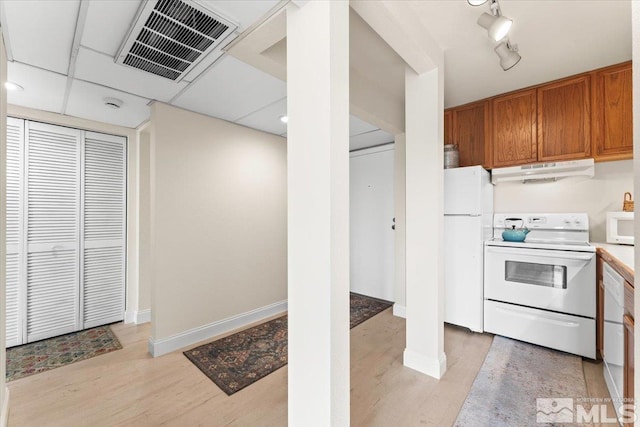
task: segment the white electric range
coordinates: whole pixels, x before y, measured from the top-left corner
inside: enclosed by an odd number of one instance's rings
[[[595,247],[589,244],[589,221],[586,213],[558,214],[536,214],[508,213],[494,215],[493,228],[493,240],[485,242],[484,297],[484,330],[493,333],[595,359],[596,355],[595,335],[596,329],[595,321],[596,313]],[[531,230],[524,242],[507,242],[502,239],[502,233],[514,218],[521,219],[523,224]]]

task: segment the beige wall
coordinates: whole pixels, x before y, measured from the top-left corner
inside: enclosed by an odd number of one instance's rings
[[[138,138],[139,146],[139,175],[138,188],[139,192],[138,209],[140,221],[139,222],[139,258],[138,262],[139,268],[138,285],[138,311],[150,309],[151,305],[150,244],[150,222],[149,224],[150,213],[150,133],[145,131],[140,133]]]
[[[151,300],[152,340],[156,341],[287,299],[287,259],[286,144],[283,138],[158,103],[152,105],[151,136],[151,245],[152,285]]]
[[[621,211],[624,192],[633,192],[633,160],[624,160],[622,161],[595,163],[595,175],[592,179],[584,178],[564,178],[555,182],[523,184],[519,182],[497,184],[494,189],[494,209],[495,213],[506,212],[550,212],[588,212],[590,223],[590,240],[596,242],[604,242],[606,238],[605,223],[606,211]]]
[[[6,282],[6,236],[5,232],[6,222],[6,172],[6,130],[6,112],[7,108],[6,93],[4,83],[7,73],[7,61],[5,48],[3,39],[0,33],[0,149],[0,170],[4,172],[0,174],[0,426],[4,427],[8,419],[8,393],[5,380],[6,362],[5,341],[6,337],[5,302]]]

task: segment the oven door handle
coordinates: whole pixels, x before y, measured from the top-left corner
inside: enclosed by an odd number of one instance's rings
[[[562,251],[554,250],[532,249],[525,250],[516,248],[507,248],[509,249],[494,247],[487,247],[487,253],[493,253],[509,255],[519,255],[533,257],[551,257],[561,259],[575,260],[590,261],[595,257],[595,253],[589,252],[580,252]]]

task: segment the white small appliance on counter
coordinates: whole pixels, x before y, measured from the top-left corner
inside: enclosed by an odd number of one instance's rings
[[[595,247],[589,244],[589,219],[586,213],[552,214],[507,213],[494,215],[493,240],[485,242],[484,297],[484,331],[594,359],[596,355],[595,337],[596,333],[596,281],[595,277],[596,259]],[[530,231],[524,242],[511,242],[502,240],[502,233],[510,220],[520,219]]]
[[[493,186],[490,181],[490,173],[480,166],[446,169],[444,173],[444,254],[445,308],[445,322],[464,327],[476,332],[483,332],[483,242],[491,238],[493,210]]]
[[[606,212],[606,237],[607,243],[631,245],[634,245],[634,212]]]

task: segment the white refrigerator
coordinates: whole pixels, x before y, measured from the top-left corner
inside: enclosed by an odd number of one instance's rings
[[[489,172],[479,166],[444,169],[444,248],[445,314],[445,322],[464,327],[476,332],[483,332],[483,267],[484,241],[492,238],[493,190]]]

